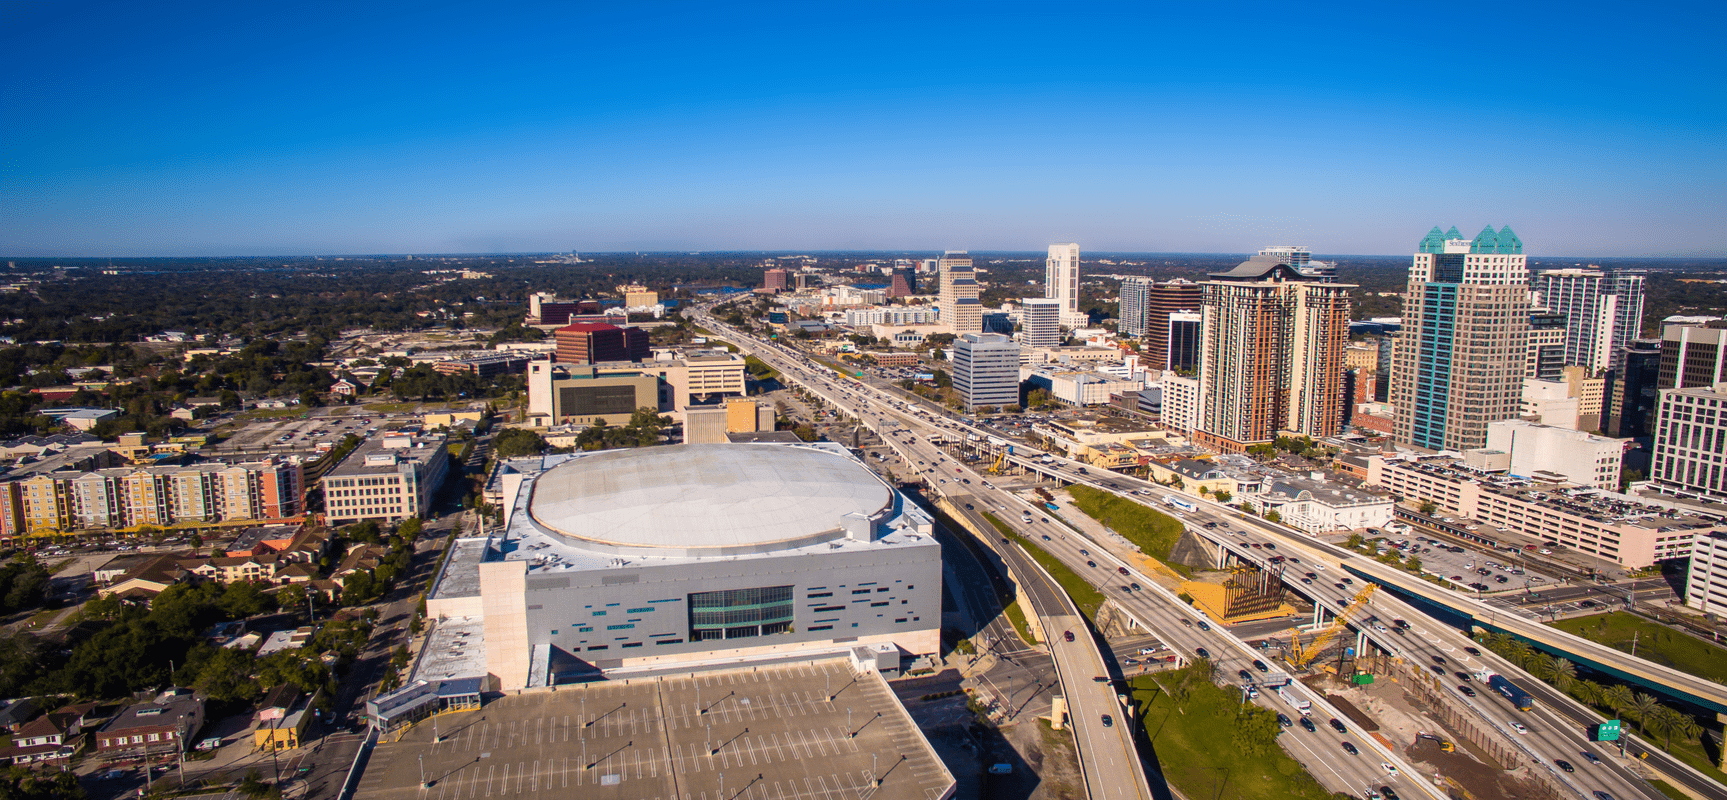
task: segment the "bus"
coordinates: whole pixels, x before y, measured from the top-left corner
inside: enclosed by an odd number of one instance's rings
[[[1167,496],[1163,499],[1165,503],[1177,509],[1190,513],[1198,511],[1196,504],[1191,501],[1185,499],[1172,496]]]

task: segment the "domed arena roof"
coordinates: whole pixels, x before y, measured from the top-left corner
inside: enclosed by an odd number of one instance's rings
[[[528,509],[535,524],[572,545],[610,552],[678,556],[762,553],[810,545],[846,536],[843,519],[879,518],[893,506],[893,491],[864,466],[848,456],[818,449],[784,445],[700,444],[611,451],[579,457],[553,467],[535,480]]]

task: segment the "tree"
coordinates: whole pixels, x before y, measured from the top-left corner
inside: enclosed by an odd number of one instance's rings
[[[1634,703],[1633,694],[1629,688],[1622,684],[1615,684],[1604,691],[1602,699],[1605,704],[1614,711],[1616,717],[1623,717],[1625,709],[1630,708]]]
[[[1281,522],[1281,515],[1275,510],[1269,510],[1265,513],[1264,517],[1267,521],[1275,523]]]
[[[1423,501],[1419,507],[1419,512],[1425,516],[1433,516],[1438,509],[1432,501]]]
[[[1353,549],[1358,549],[1365,542],[1365,538],[1359,533],[1351,533],[1346,540],[1346,547]]]
[[[1227,503],[1231,501],[1232,497],[1232,493],[1226,490],[1219,489],[1213,492],[1213,499],[1221,503]]]
[[[1422,569],[1422,562],[1420,558],[1415,556],[1410,556],[1405,563],[1405,567],[1410,571],[1419,574]]]
[[[1658,700],[1649,694],[1638,692],[1634,697],[1628,708],[1639,719],[1639,732],[1642,734],[1652,715],[1662,708]]]
[[[1576,664],[1568,659],[1560,657],[1553,660],[1551,667],[1552,673],[1551,682],[1562,691],[1567,691],[1577,681],[1577,671]]]
[[[1275,746],[1276,739],[1282,730],[1274,711],[1245,702],[1239,708],[1235,723],[1234,742],[1237,751],[1250,755],[1260,755]]]

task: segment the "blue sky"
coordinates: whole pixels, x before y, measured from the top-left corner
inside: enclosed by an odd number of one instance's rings
[[[1370,4],[1319,8],[1304,4],[829,4],[55,3],[0,4],[6,67],[0,74],[0,255],[162,255],[864,248],[1030,250],[1067,240],[1093,251],[1244,252],[1272,243],[1305,244],[1322,253],[1407,254],[1431,226],[1512,225],[1536,256],[1727,256],[1727,84],[1717,36],[1727,15],[1721,4]]]

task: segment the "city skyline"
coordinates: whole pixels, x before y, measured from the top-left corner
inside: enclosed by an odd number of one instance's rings
[[[1572,44],[1599,35],[1599,16],[1527,5],[1453,10],[1450,25],[1414,9],[1321,12],[1269,5],[1232,10],[1003,6],[981,16],[961,8],[733,9],[358,7],[306,13],[208,4],[155,9],[97,4],[11,4],[2,9],[14,65],[0,81],[9,119],[0,255],[18,257],[787,250],[1036,250],[1074,240],[1091,252],[1235,253],[1291,241],[1320,254],[1396,255],[1435,218],[1516,226],[1535,254],[1585,258],[1725,256],[1727,148],[1721,148],[1723,67],[1708,58],[1714,8],[1615,16],[1617,59],[1578,59]],[[1411,56],[1413,30],[1425,49],[1446,57]]]

